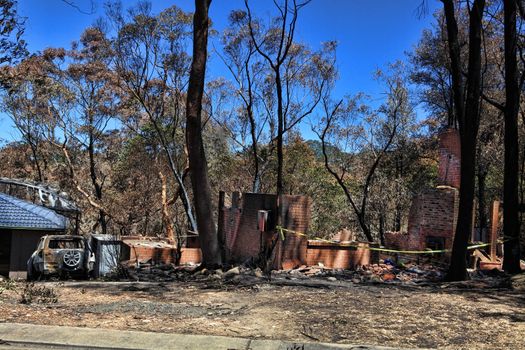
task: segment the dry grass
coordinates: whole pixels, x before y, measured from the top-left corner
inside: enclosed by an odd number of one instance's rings
[[[159,283],[68,282],[64,283],[50,282],[39,283],[58,291],[58,302],[54,304],[20,304],[20,294],[24,287],[24,282],[0,294],[0,322],[13,322],[166,332],[221,335],[244,337],[350,343],[410,347],[463,349],[525,349],[525,296],[520,292],[502,288],[487,288],[488,284],[430,284],[422,287],[405,285],[353,283],[344,281],[326,283],[326,288],[321,288],[327,279],[315,279],[315,288],[300,286],[280,286],[260,280],[243,285],[202,281]]]

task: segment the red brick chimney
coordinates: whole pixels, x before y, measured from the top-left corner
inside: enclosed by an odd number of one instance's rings
[[[439,157],[438,180],[438,184],[449,186],[459,189],[460,185],[460,170],[461,152],[460,137],[457,129],[447,128],[439,134]]]

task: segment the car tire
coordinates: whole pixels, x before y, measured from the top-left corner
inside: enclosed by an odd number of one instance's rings
[[[35,281],[40,280],[40,279],[42,275],[40,272],[35,271],[34,266],[33,268],[33,263],[32,260],[30,264],[28,264],[27,277],[27,281]]]
[[[32,261],[28,263],[27,272],[27,281],[33,281],[34,279],[34,271]]]

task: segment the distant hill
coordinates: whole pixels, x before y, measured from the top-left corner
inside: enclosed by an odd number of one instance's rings
[[[305,142],[314,153],[317,160],[325,162],[324,161],[324,159],[322,151],[322,145],[321,141],[317,140],[307,140]],[[326,147],[327,149],[327,153],[330,155],[336,154],[342,152],[336,147],[328,144]],[[331,158],[333,157],[328,157]]]

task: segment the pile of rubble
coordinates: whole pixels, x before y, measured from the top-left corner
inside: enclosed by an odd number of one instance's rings
[[[297,280],[310,279],[325,279],[329,281],[345,281],[355,283],[410,283],[414,284],[426,282],[437,282],[443,280],[444,270],[432,265],[398,265],[388,260],[379,264],[374,264],[360,267],[355,270],[331,269],[327,268],[321,264],[314,266],[302,266],[296,269],[272,271],[270,275],[265,273],[259,268],[244,266],[235,266],[224,270],[220,269],[214,270],[200,269],[196,266],[155,265],[128,266],[125,276],[119,276],[134,281],[168,282],[173,281],[199,281],[210,280],[225,281],[238,280],[244,278]]]
[[[142,264],[138,266],[132,265],[127,267],[124,274],[115,275],[110,279],[149,282],[203,282],[207,285],[252,285],[269,281],[279,284],[288,285],[301,284],[317,285],[326,284],[333,286],[348,284],[389,284],[415,286],[439,285],[440,288],[510,288],[510,277],[501,271],[491,271],[469,270],[470,279],[468,281],[448,283],[444,282],[446,270],[436,265],[403,263],[397,264],[385,258],[381,263],[363,266],[353,270],[333,269],[327,268],[321,264],[313,266],[301,266],[295,269],[271,271],[270,273],[264,273],[260,268],[247,266],[233,266],[222,269],[209,270],[196,265],[176,266],[171,264],[159,265]]]
[[[252,276],[256,278],[265,278],[263,272],[258,268],[254,269],[241,266],[236,266],[225,270],[219,269],[213,270],[209,270],[205,268],[201,269],[194,265],[182,266],[176,266],[169,264],[156,265],[152,266],[145,264],[138,267],[132,266],[128,267],[126,273],[122,276],[110,276],[111,279],[127,279],[135,281],[161,282],[180,281],[184,282],[191,281],[220,280],[230,280],[238,276]]]
[[[322,266],[303,266],[297,269],[282,271],[276,271],[271,274],[291,279],[301,279],[314,277],[325,278],[331,281],[344,281],[351,282],[355,284],[364,283],[375,283],[396,284],[418,286],[435,285],[441,288],[512,288],[516,289],[519,283],[517,278],[511,280],[509,275],[496,269],[492,270],[468,270],[469,278],[467,281],[454,282],[445,282],[446,272],[444,268],[429,264],[396,264],[389,260],[385,260],[380,263],[363,266],[353,270],[326,269]],[[525,287],[525,276],[522,283]]]
[[[444,271],[439,268],[432,265],[397,265],[387,260],[381,263],[362,266],[354,270],[332,269],[326,269],[321,263],[317,266],[302,266],[298,269],[277,271],[273,272],[277,275],[289,274],[290,275],[303,277],[325,277],[330,280],[346,280],[355,283],[398,283],[409,282],[413,283],[424,282],[434,282],[442,280],[444,276]]]

